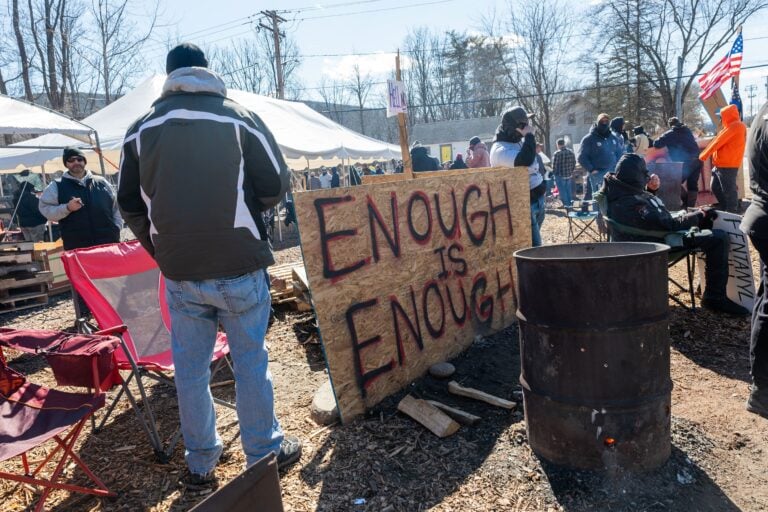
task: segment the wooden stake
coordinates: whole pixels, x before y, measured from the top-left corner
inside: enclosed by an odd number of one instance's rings
[[[457,431],[460,427],[458,423],[434,406],[423,400],[413,398],[411,395],[407,395],[399,403],[397,409],[421,424],[437,436],[443,438],[451,435]]]
[[[475,425],[481,418],[457,408],[452,407],[437,401],[427,400],[428,403],[445,412],[455,420],[464,425]]]
[[[413,172],[408,139],[407,123],[406,114],[401,113],[398,114],[399,136],[400,143],[403,162],[404,174],[407,179],[413,179]],[[400,54],[398,49],[396,57],[396,80],[401,82]]]
[[[463,387],[453,380],[448,385],[449,392],[456,395],[475,399],[499,407],[507,409],[513,409],[516,407],[516,403],[494,396],[476,389]]]

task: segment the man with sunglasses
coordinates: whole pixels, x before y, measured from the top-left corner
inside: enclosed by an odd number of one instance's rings
[[[39,210],[49,220],[59,222],[64,249],[68,250],[118,242],[123,222],[117,205],[115,193],[107,180],[86,169],[87,161],[83,152],[79,148],[68,147],[63,150],[63,162],[67,169],[61,177],[51,182],[40,197]]]

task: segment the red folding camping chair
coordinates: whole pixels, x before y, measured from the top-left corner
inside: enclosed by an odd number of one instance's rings
[[[105,391],[120,379],[113,354],[120,342],[115,336],[74,334],[52,331],[22,331],[0,327],[0,452],[0,461],[21,457],[21,474],[0,470],[0,478],[42,487],[43,491],[34,510],[41,511],[51,491],[57,489],[105,497],[114,495],[73,450],[86,421],[99,409],[105,405]],[[29,382],[25,376],[9,367],[2,351],[4,346],[28,353],[44,354],[53,372],[58,385],[90,388],[88,393],[79,393],[49,388]],[[86,487],[62,482],[62,473],[72,463],[81,468],[96,486]],[[41,461],[30,462],[29,452],[51,440],[57,444]],[[50,466],[54,466],[47,479],[43,471]]]
[[[173,435],[167,445],[162,440],[144,382],[146,378],[173,385],[173,366],[170,335],[170,317],[165,298],[164,280],[155,262],[136,240],[64,252],[62,256],[63,265],[75,292],[81,296],[91,311],[99,328],[106,329],[123,323],[128,329],[121,337],[121,347],[116,351],[117,368],[130,373],[123,380],[121,389],[96,427],[97,431],[102,428],[123,395],[128,399],[159,460],[164,463],[169,461],[180,438],[180,429]],[[223,362],[229,363],[226,357],[229,351],[225,334],[219,333],[215,345],[212,361],[214,365],[213,376]],[[133,381],[136,385],[141,399],[140,403],[128,387]],[[233,404],[214,397],[214,402],[234,409]],[[88,331],[88,324],[80,323],[81,328]]]

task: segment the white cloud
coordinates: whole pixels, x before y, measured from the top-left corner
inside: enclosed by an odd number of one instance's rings
[[[354,68],[357,64],[363,77],[367,74],[376,77],[388,76],[394,72],[396,53],[380,53],[365,55],[349,55],[339,58],[325,58],[323,62],[322,73],[332,79],[339,80],[343,80],[351,78],[354,74]],[[401,69],[407,69],[409,64],[407,57],[401,54]]]

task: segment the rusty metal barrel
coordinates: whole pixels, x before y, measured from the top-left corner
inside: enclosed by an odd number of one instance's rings
[[[670,416],[672,382],[670,375],[670,344],[668,330],[667,245],[628,242],[544,246],[515,251],[519,306],[521,369],[520,381],[522,385],[529,443],[538,456],[555,464],[581,469],[615,469],[644,470],[656,468],[665,462],[671,453]]]

